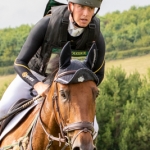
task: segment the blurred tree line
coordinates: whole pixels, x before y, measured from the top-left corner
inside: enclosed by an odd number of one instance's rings
[[[149,142],[150,138],[150,110],[149,112],[150,106],[150,68],[148,71],[148,75],[141,79],[139,73],[135,72],[127,76],[124,70],[119,67],[117,68],[112,68],[106,72],[105,79],[102,83],[99,88],[100,90],[100,94],[96,101],[97,111],[97,118],[99,126],[99,132],[97,140],[97,149],[100,150],[150,150],[150,144]]]
[[[116,11],[112,13],[109,13],[103,16],[99,16],[101,21],[101,30],[105,39],[106,43],[106,60],[117,59],[122,59],[128,57],[143,55],[150,53],[150,6],[140,7],[136,8],[138,7],[133,6],[127,11],[122,12]],[[13,67],[13,63],[25,41],[32,27],[33,26],[25,25],[21,25],[20,27],[12,28],[1,29],[0,32],[0,75],[5,74],[9,74],[14,73]]]
[[[14,61],[19,53],[30,31],[32,27],[28,25],[21,25],[20,27],[12,28],[1,29],[0,32],[0,75],[8,74],[12,74],[15,73],[13,66]]]
[[[133,6],[127,11],[122,12],[116,11],[112,13],[109,13],[104,16],[100,17],[101,23],[101,30],[105,39],[106,43],[106,51],[107,51],[106,55],[106,59],[110,60],[111,59],[120,59],[128,57],[143,55],[150,53],[150,6],[140,7],[136,8],[138,7]]]

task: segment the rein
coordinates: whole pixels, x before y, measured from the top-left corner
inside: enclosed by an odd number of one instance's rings
[[[59,137],[55,137],[47,132],[41,118],[41,115],[42,107],[44,104],[45,98],[44,100],[41,107],[38,118],[39,118],[40,123],[44,131],[48,138],[49,142],[46,148],[46,150],[48,150],[51,146],[54,140],[59,142],[59,146],[61,146],[61,143],[65,143],[64,147],[60,150],[64,150],[69,146],[71,150],[71,148],[79,134],[83,132],[88,132],[93,136],[94,131],[94,127],[93,123],[84,121],[82,122],[76,122],[65,126],[64,123],[62,116],[60,112],[59,106],[58,103],[58,95],[57,84],[54,79],[55,85],[55,90],[54,94],[52,98],[53,102],[53,108],[55,119],[60,129]],[[69,135],[68,137],[69,132],[74,131],[76,130],[80,130],[79,131],[70,141]],[[75,72],[73,69],[72,71],[68,71],[61,74],[57,76],[57,78],[61,76],[63,76],[67,74],[71,74]],[[57,113],[59,118],[55,117],[57,116]]]
[[[13,115],[26,108],[32,104],[33,104],[33,102],[37,100],[39,101],[44,98],[38,95],[39,96],[35,97],[28,102],[19,107],[12,111],[8,113],[4,116],[1,118],[0,117],[0,122],[4,120],[10,116]]]

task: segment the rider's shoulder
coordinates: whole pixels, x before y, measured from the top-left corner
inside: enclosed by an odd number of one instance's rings
[[[41,20],[45,21],[49,21],[51,17],[51,14],[47,14],[49,15],[44,16]]]
[[[38,21],[36,25],[41,26],[47,26],[47,24],[48,24],[50,20],[50,17],[51,16],[47,15],[45,16]]]

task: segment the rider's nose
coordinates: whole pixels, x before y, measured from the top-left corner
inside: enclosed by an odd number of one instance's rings
[[[89,12],[86,8],[83,12],[84,17],[85,16],[88,16]]]

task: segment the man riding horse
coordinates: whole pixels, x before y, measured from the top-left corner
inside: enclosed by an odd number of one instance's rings
[[[49,63],[50,59],[54,57],[54,55],[59,55],[60,51],[65,44],[69,41],[71,41],[72,57],[78,58],[81,56],[86,56],[87,53],[94,41],[98,51],[98,55],[95,59],[96,64],[101,64],[98,66],[93,66],[92,71],[96,74],[99,79],[99,85],[103,79],[104,75],[104,63],[105,47],[105,43],[102,34],[100,30],[100,22],[96,15],[100,8],[102,0],[68,0],[68,5],[65,5],[56,7],[52,7],[51,13],[42,18],[32,29],[23,46],[19,54],[14,63],[14,67],[18,75],[16,77],[9,86],[5,92],[0,102],[0,118],[7,114],[11,106],[19,100],[23,98],[27,99],[31,99],[37,95],[46,96],[48,87],[49,87],[51,82],[43,80],[51,73],[49,71],[51,67]]]

